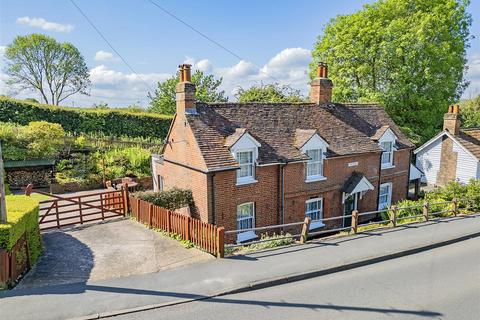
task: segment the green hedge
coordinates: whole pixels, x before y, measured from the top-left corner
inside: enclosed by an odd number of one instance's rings
[[[191,190],[188,190],[176,188],[173,188],[167,191],[157,192],[150,191],[140,192],[133,193],[132,196],[148,202],[153,203],[153,204],[167,209],[174,210],[193,204],[193,198]]]
[[[9,251],[26,231],[27,235],[27,240],[29,248],[30,260],[33,265],[41,253],[42,249],[41,236],[40,236],[38,220],[39,212],[39,201],[27,196],[17,196],[11,195],[6,197],[7,213],[7,224],[0,224],[0,247]]]
[[[14,122],[22,125],[26,125],[30,122],[35,121],[45,121],[61,124],[64,130],[73,134],[88,133],[102,133],[107,136],[114,136],[118,137],[122,136],[147,138],[151,137],[158,138],[165,138],[167,134],[172,117],[169,116],[143,112],[131,112],[123,110],[109,109],[92,109],[61,107],[39,104],[1,97],[0,100],[0,121],[7,122]]]

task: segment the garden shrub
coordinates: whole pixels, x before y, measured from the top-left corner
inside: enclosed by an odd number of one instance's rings
[[[62,107],[40,104],[0,97],[0,121],[17,123],[23,125],[33,121],[46,121],[59,124],[63,127],[65,131],[78,135],[82,133],[94,133],[98,132],[106,135],[115,137],[119,136],[138,137],[150,137],[165,138],[169,128],[172,117],[170,116],[144,112],[134,112],[117,109],[90,109]]]
[[[2,142],[4,157],[7,160],[21,160],[47,158],[53,158],[57,156],[64,143],[63,141],[65,133],[60,124],[50,123],[43,121],[33,121],[24,126],[8,123],[4,123],[0,122],[0,139]]]
[[[136,198],[152,203],[155,205],[171,210],[179,209],[193,204],[193,198],[191,190],[188,190],[176,188],[173,188],[167,191],[156,192],[152,191],[136,192],[131,195]]]
[[[0,248],[11,250],[12,248],[25,232],[26,233],[29,250],[30,260],[33,265],[35,263],[42,251],[42,246],[38,223],[39,213],[39,201],[27,196],[18,196],[10,195],[6,196],[7,216],[7,224],[0,224]]]

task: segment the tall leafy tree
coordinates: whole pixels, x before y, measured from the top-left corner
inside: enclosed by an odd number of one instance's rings
[[[157,88],[154,93],[147,93],[150,100],[150,104],[149,111],[164,114],[174,114],[176,107],[176,95],[175,86],[180,82],[179,74],[178,74],[162,82],[158,82]],[[224,102],[228,101],[224,91],[219,89],[222,83],[222,78],[216,78],[212,75],[206,75],[203,71],[197,70],[192,74],[192,81],[196,86],[196,100],[203,102]]]
[[[247,102],[261,102],[265,103],[274,102],[272,103],[279,102],[291,103],[302,102],[306,100],[301,94],[299,90],[296,90],[286,85],[281,85],[277,83],[267,84],[254,85],[247,89],[240,88],[236,95],[237,100],[242,103]]]
[[[467,127],[480,127],[480,94],[476,98],[465,100],[461,102],[461,110],[462,122],[462,126]]]
[[[317,62],[324,61],[329,64],[330,75],[335,85],[333,93],[334,99],[338,101],[360,102],[373,101],[382,103],[391,116],[413,136],[419,136],[421,141],[429,138],[441,127],[442,117],[448,104],[458,100],[467,85],[464,76],[466,61],[466,52],[470,39],[469,30],[472,20],[466,9],[470,0],[380,0],[375,3],[366,5],[359,11],[350,15],[340,15],[329,22],[315,44],[311,68],[312,76]]]
[[[12,88],[20,90],[33,90],[38,92],[45,103],[57,105],[67,98],[77,93],[88,94],[88,89],[91,83],[89,79],[89,71],[83,57],[77,48],[68,42],[60,43],[53,38],[42,34],[32,34],[24,36],[17,36],[11,44],[6,49],[5,53],[6,63],[5,72],[10,78],[6,81]]]

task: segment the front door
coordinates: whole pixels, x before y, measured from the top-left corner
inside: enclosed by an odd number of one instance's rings
[[[357,206],[357,202],[358,196],[357,198],[357,193],[350,195],[349,197],[345,199],[344,206],[344,215],[351,215],[353,210],[356,210]],[[344,220],[344,227],[352,226],[351,225],[351,217],[345,217]]]

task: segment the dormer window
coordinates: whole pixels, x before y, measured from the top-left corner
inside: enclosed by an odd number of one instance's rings
[[[397,137],[394,133],[389,126],[384,126],[377,130],[373,140],[377,140],[382,150],[381,161],[381,168],[386,169],[394,167],[394,154]]]
[[[329,145],[315,130],[296,129],[296,146],[309,158],[305,165],[305,183],[325,180],[324,171],[324,162],[327,149]]]
[[[255,179],[254,175],[255,171],[254,154],[254,150],[240,150],[235,152],[235,158],[239,164],[240,168],[237,172],[237,182],[238,184],[242,183],[253,182]]]
[[[385,141],[380,144],[383,151],[381,159],[383,159],[381,161],[382,167],[389,167],[393,165],[393,142],[391,141]]]
[[[307,163],[306,178],[307,181],[318,180],[324,178],[323,173],[323,153],[324,153],[323,149],[311,149],[306,151],[306,153],[310,158]]]
[[[255,178],[255,167],[261,145],[258,141],[243,128],[237,128],[235,132],[232,135],[228,136],[224,145],[228,147],[232,155],[237,162],[239,167],[236,173],[236,185],[240,185],[258,182]]]

